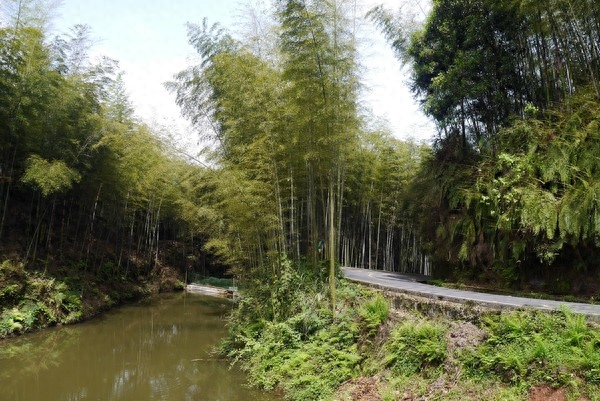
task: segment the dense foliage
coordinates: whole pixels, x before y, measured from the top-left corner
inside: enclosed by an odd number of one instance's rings
[[[7,333],[26,331],[37,326],[77,320],[95,313],[84,308],[94,302],[101,308],[143,292],[138,283],[155,281],[165,275],[164,266],[180,264],[180,272],[194,263],[193,239],[202,237],[197,218],[193,218],[198,181],[205,171],[177,157],[169,144],[156,136],[152,129],[136,120],[126,95],[117,62],[104,58],[93,60],[88,54],[92,41],[89,27],[76,25],[69,33],[52,38],[48,37],[40,9],[46,6],[43,1],[17,2],[18,8],[3,7],[0,28],[0,244],[2,296],[0,302],[3,311],[1,337]],[[67,300],[85,302],[68,313]],[[169,273],[170,286],[176,282],[178,273]],[[56,302],[52,310],[48,303]]]
[[[244,296],[231,318],[230,335],[222,349],[249,371],[253,383],[269,388],[281,387],[294,399],[324,399],[362,375],[379,382],[384,397],[440,395],[462,399],[484,393],[486,399],[524,399],[527,389],[538,383],[567,387],[574,396],[597,397],[599,377],[598,334],[586,321],[565,311],[554,316],[531,313],[492,315],[466,326],[403,314],[397,323],[389,320],[389,305],[381,296],[336,280],[337,264],[410,272],[445,272],[507,284],[536,285],[562,293],[577,292],[597,294],[598,263],[600,246],[600,123],[598,79],[600,72],[600,7],[595,1],[475,0],[435,0],[423,27],[412,31],[380,7],[368,14],[379,22],[402,58],[411,62],[413,90],[439,129],[433,148],[397,140],[359,106],[361,85],[355,1],[277,0],[270,11],[249,13],[250,18],[268,18],[267,24],[254,22],[241,40],[217,25],[189,24],[189,41],[201,59],[168,82],[184,114],[214,145],[206,167],[185,160],[151,128],[135,119],[115,60],[88,58],[90,29],[78,25],[68,34],[49,39],[40,8],[44,1],[17,1],[16,11],[5,8],[0,30],[0,337],[42,326],[73,322],[85,317],[91,300],[100,308],[146,291],[145,282],[165,278],[167,265],[178,266],[178,275],[203,265],[207,254],[216,256],[222,267],[243,279]],[[453,339],[466,327],[475,329],[477,340],[459,348]]]
[[[0,266],[0,303],[5,307],[0,314],[0,338],[14,333],[25,332],[49,325],[70,323],[80,320],[83,315],[83,306],[78,293],[69,289],[67,283],[38,275],[29,273],[23,269],[23,265],[16,264],[6,260]]]
[[[274,2],[271,24],[265,24],[265,31],[254,32],[243,39],[236,39],[217,24],[189,25],[189,41],[201,58],[199,63],[178,74],[170,84],[185,115],[208,137],[216,142],[213,162],[218,166],[213,175],[219,180],[206,194],[219,225],[211,234],[207,247],[222,257],[242,277],[266,270],[277,276],[281,274],[281,257],[296,261],[305,260],[322,279],[325,275],[320,261],[329,260],[329,276],[332,283],[333,262],[389,269],[420,270],[428,265],[420,249],[415,225],[403,218],[400,197],[426,151],[425,147],[396,140],[384,129],[369,121],[357,105],[360,88],[356,26],[358,19],[352,2],[288,0]],[[264,46],[255,46],[260,39]]]
[[[260,286],[252,286],[244,294],[239,306],[230,318],[230,337],[222,344],[222,351],[249,371],[251,383],[267,389],[283,388],[291,399],[302,400],[325,399],[336,391],[340,384],[358,374],[361,363],[368,354],[368,347],[359,345],[361,339],[372,339],[381,323],[387,319],[389,307],[386,301],[343,283],[338,289],[338,299],[335,317],[328,305],[326,288],[320,281],[315,279],[312,269],[285,261],[282,265],[282,278],[262,281]]]
[[[596,277],[599,239],[597,198],[598,164],[595,156],[599,138],[598,122],[600,58],[599,5],[592,1],[486,1],[435,0],[424,26],[411,32],[403,22],[382,8],[373,9],[371,16],[379,23],[401,57],[413,67],[412,83],[415,94],[422,102],[425,112],[435,120],[439,128],[433,154],[424,164],[410,191],[423,202],[414,216],[433,257],[437,272],[452,271],[470,277],[526,286],[533,283],[548,290],[563,293],[579,292],[593,295],[599,289],[595,282],[577,277],[583,275]]]
[[[598,399],[600,363],[598,352],[600,336],[597,326],[588,322],[584,316],[573,314],[566,310],[554,313],[525,311],[513,312],[491,312],[472,316],[472,322],[436,316],[436,304],[418,305],[423,314],[410,308],[390,311],[390,301],[377,292],[342,281],[339,285],[335,316],[328,307],[326,288],[313,277],[311,268],[286,262],[282,266],[282,278],[261,281],[262,285],[250,287],[229,321],[229,336],[220,349],[248,372],[252,384],[267,389],[282,389],[288,400],[370,399],[528,400],[532,388],[559,387],[573,399]],[[408,299],[405,305],[411,305],[415,300]]]
[[[397,140],[359,105],[361,86],[358,27],[362,21],[353,1],[283,0],[273,2],[272,8],[249,13],[250,29],[238,39],[217,24],[189,24],[189,41],[200,57],[198,63],[177,74],[169,84],[183,113],[214,146],[206,167],[181,159],[169,143],[158,138],[155,129],[135,120],[116,60],[90,59],[90,27],[76,26],[67,34],[48,38],[43,1],[17,1],[18,9],[4,8],[0,36],[0,255],[44,274],[64,266],[63,275],[87,274],[117,282],[161,276],[164,264],[178,265],[181,272],[204,265],[206,254],[217,256],[223,273],[226,269],[249,282],[264,277],[282,277],[284,260],[307,264],[316,278],[334,283],[335,264],[424,273],[454,273],[466,277],[527,286],[534,282],[553,291],[595,293],[597,284],[580,276],[596,274],[600,228],[596,153],[599,136],[597,76],[600,72],[598,7],[593,1],[555,1],[546,7],[537,1],[437,0],[421,28],[401,23],[380,7],[368,14],[382,25],[402,59],[411,62],[413,90],[439,129],[433,148]]]

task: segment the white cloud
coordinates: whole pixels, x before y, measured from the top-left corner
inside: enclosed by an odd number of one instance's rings
[[[193,49],[187,43],[184,24],[188,21],[199,23],[205,15],[211,22],[232,23],[233,17],[239,8],[238,0],[224,0],[203,5],[191,0],[184,0],[174,9],[164,9],[166,1],[155,0],[146,3],[146,8],[140,9],[134,0],[123,0],[125,9],[133,12],[115,13],[115,2],[99,0],[90,0],[88,8],[81,8],[77,0],[65,0],[67,15],[59,22],[61,31],[77,23],[86,23],[91,25],[95,35],[101,38],[95,51],[116,59],[125,73],[124,81],[132,102],[139,117],[147,121],[176,127],[184,133],[188,128],[188,124],[180,115],[179,108],[175,105],[174,98],[162,85],[176,73],[187,67],[186,57],[192,55]],[[372,109],[375,115],[387,120],[394,135],[401,138],[429,139],[433,133],[433,125],[425,118],[412,98],[406,84],[408,75],[395,58],[393,52],[381,33],[365,22],[363,28],[368,41],[364,47],[363,63],[366,68],[364,78],[367,89],[362,99],[366,106]],[[363,11],[383,1],[381,0],[367,0]],[[383,0],[391,8],[395,8],[396,0]]]

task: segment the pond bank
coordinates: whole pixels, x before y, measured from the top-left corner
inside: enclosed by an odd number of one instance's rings
[[[135,301],[156,293],[183,290],[183,286],[176,271],[170,267],[162,266],[153,274],[135,279],[125,279],[121,277],[99,276],[87,270],[69,270],[65,273],[59,270],[47,271],[27,270],[22,263],[7,260],[0,264],[0,339],[19,335],[48,327],[74,323],[90,319],[114,307]]]

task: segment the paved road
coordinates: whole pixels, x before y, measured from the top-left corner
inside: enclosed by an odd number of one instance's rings
[[[481,293],[470,291],[452,289],[434,286],[417,282],[424,276],[409,275],[373,270],[349,268],[342,268],[343,273],[348,280],[371,284],[386,289],[403,293],[413,294],[434,299],[441,299],[460,303],[473,302],[484,306],[518,308],[527,307],[545,310],[557,310],[564,306],[577,313],[596,317],[600,317],[600,305],[595,305],[567,302],[546,300]]]

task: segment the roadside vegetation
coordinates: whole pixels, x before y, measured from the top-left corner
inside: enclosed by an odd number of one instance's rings
[[[430,158],[423,163],[412,188],[414,214],[437,274],[467,283],[564,295],[598,296],[598,240],[600,232],[598,200],[599,166],[596,154],[600,142],[599,115],[600,31],[598,2],[483,0],[470,1],[434,0],[425,21],[415,28],[406,12],[396,13],[380,7],[371,12],[400,59],[412,68],[412,91],[439,128]]]
[[[566,310],[552,313],[532,311],[485,312],[469,321],[453,320],[408,309],[391,311],[389,302],[379,292],[340,280],[338,284],[338,297],[334,315],[328,304],[325,284],[304,268],[285,263],[281,277],[276,282],[264,276],[260,291],[248,288],[229,321],[229,336],[222,344],[221,351],[248,372],[251,384],[270,390],[279,389],[291,400],[419,400],[432,399],[455,400],[516,400],[547,399],[553,394],[563,400],[600,400],[600,330],[598,325]]]

